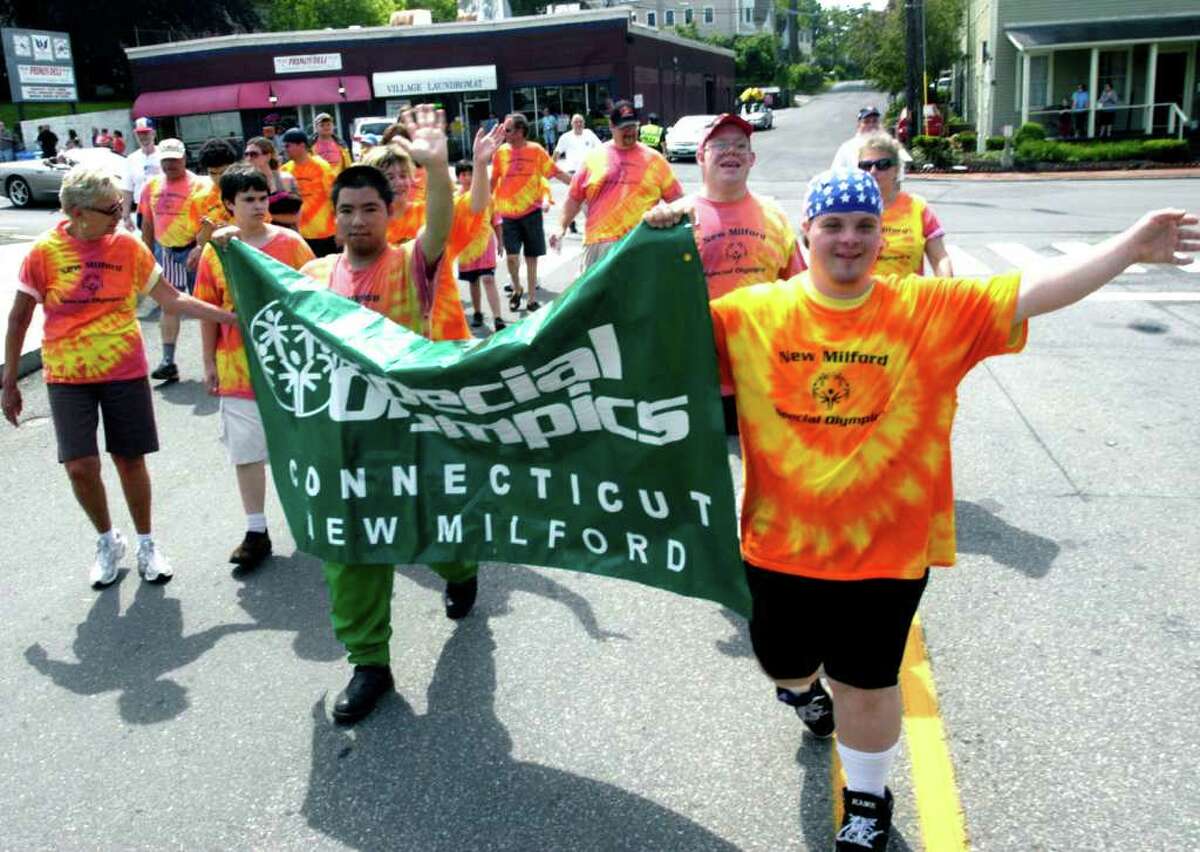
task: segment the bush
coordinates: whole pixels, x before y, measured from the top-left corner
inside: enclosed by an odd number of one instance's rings
[[[1187,143],[1181,140],[1164,139],[1110,142],[1073,143],[1043,140],[1027,140],[1017,145],[1016,158],[1023,163],[1058,163],[1075,164],[1079,163],[1148,160],[1158,162],[1186,162],[1191,158]]]
[[[986,151],[1003,151],[1005,144],[1005,136],[995,135],[993,136],[988,136],[985,141],[985,147]]]
[[[1018,129],[1014,137],[1014,142],[1018,147],[1023,143],[1029,141],[1041,141],[1045,139],[1046,135],[1046,130],[1041,124],[1034,122],[1027,122]]]
[[[974,128],[967,120],[956,116],[948,120],[946,124],[948,135],[954,136],[966,132],[973,132]]]
[[[820,91],[823,86],[824,80],[822,71],[818,67],[804,63],[799,63],[786,66],[781,70],[780,83],[783,88],[796,92],[810,94]]]
[[[915,137],[912,141],[914,156],[937,167],[947,167],[954,164],[954,155],[949,138],[924,135]]]
[[[966,152],[974,152],[977,145],[977,134],[972,131],[964,131],[954,134],[951,138],[956,141],[960,150]]]
[[[1192,159],[1189,144],[1185,140],[1171,139],[1151,139],[1142,141],[1143,155],[1146,159],[1158,162],[1188,162]]]

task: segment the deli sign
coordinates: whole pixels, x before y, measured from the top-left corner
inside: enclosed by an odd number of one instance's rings
[[[69,34],[61,32],[3,27],[0,32],[13,102],[78,102],[78,97]]]

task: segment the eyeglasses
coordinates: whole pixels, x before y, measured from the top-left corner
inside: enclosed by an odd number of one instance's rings
[[[749,144],[745,142],[734,142],[714,141],[706,144],[707,148],[719,154],[730,152],[740,154],[746,154],[750,152],[751,148]]]
[[[265,156],[264,152],[254,149],[247,149],[245,153],[245,157],[249,159],[256,159]]]
[[[874,169],[881,171],[885,171],[891,169],[895,164],[895,159],[888,157],[871,160],[860,160],[857,165],[860,170],[868,172]]]
[[[93,207],[91,206],[82,208],[108,217],[113,217],[120,214],[122,210],[122,205],[120,202],[116,202],[111,207],[105,208]]]

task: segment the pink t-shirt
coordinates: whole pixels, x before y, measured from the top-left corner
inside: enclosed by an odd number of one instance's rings
[[[790,278],[806,268],[796,237],[784,213],[776,204],[749,193],[740,200],[731,202],[712,201],[701,197],[695,197],[696,224],[695,234],[708,286],[710,300],[718,298],[735,289],[748,285]]]
[[[682,196],[682,189],[670,166],[661,154],[640,143],[628,149],[621,149],[610,142],[588,155],[572,180],[569,191],[570,198],[587,205],[584,243],[588,245],[620,239],[640,223],[642,215],[661,199],[670,202]]]

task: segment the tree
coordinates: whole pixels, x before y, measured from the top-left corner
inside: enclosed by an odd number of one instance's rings
[[[392,0],[271,0],[267,17],[268,28],[275,31],[318,29],[329,27],[340,28],[353,25],[368,26],[378,26],[387,24],[390,14],[397,7]]]
[[[867,78],[880,89],[890,93],[902,92],[905,87],[906,61],[904,8],[902,3],[897,3],[885,12],[879,13],[879,22],[875,30],[873,51],[866,67]],[[963,0],[925,0],[925,48],[926,58],[925,71],[930,81],[936,79],[939,71],[953,66],[961,57],[959,42],[959,29],[964,15]]]

